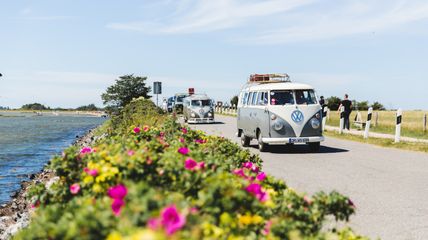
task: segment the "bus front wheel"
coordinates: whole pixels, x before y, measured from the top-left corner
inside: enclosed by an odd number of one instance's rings
[[[251,139],[248,137],[243,134],[245,133],[241,133],[241,145],[244,147],[249,147]]]

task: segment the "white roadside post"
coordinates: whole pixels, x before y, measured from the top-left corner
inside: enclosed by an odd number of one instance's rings
[[[343,133],[344,123],[344,107],[343,105],[340,109],[340,122],[339,126],[340,124],[339,129],[340,127],[339,131],[339,134],[342,134]]]
[[[371,106],[368,110],[367,122],[366,123],[364,134],[364,138],[367,139],[369,135],[369,131],[372,117],[373,108]]]
[[[427,130],[427,114],[424,114],[423,121],[423,132],[425,133]]]
[[[400,141],[401,130],[402,114],[402,110],[400,107],[397,111],[396,122],[396,130],[395,139],[395,143],[399,143]]]
[[[324,107],[322,118],[322,130],[325,131],[326,122],[327,118],[327,114],[328,108],[326,107]]]

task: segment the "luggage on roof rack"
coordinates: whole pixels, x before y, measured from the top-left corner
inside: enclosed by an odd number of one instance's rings
[[[249,82],[255,82],[259,83],[268,82],[290,82],[290,78],[288,74],[251,74],[249,78]]]

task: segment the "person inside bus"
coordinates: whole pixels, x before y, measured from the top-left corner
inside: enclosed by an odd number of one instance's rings
[[[304,92],[302,91],[297,91],[295,92],[296,96],[296,103],[299,104],[307,104],[307,99],[304,95]]]

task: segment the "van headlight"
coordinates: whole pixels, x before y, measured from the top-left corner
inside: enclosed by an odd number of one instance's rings
[[[283,126],[282,122],[278,121],[275,121],[273,125],[273,127],[276,131],[280,131],[283,127]]]
[[[213,116],[211,112],[209,112],[208,115],[208,117],[212,117]]]
[[[196,114],[192,112],[191,115],[192,118],[195,118],[196,116]]]
[[[311,120],[311,125],[314,129],[318,129],[320,126],[320,121],[318,119],[314,118]]]

